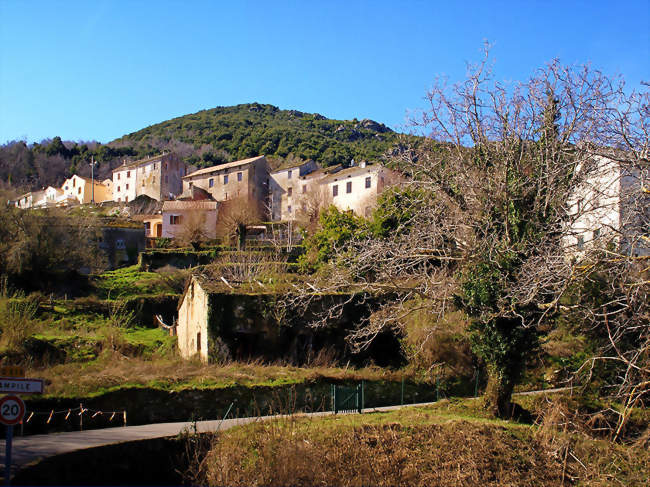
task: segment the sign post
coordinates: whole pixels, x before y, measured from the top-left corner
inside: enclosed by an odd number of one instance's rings
[[[0,393],[11,393],[0,399],[0,423],[6,425],[5,471],[5,485],[9,486],[11,482],[11,470],[13,427],[16,424],[21,423],[25,414],[25,405],[21,398],[14,394],[43,394],[43,381],[40,379],[35,379],[25,378],[25,372],[24,368],[17,366],[2,366],[0,369]]]
[[[5,424],[6,428],[5,468],[5,485],[10,485],[11,479],[11,460],[12,452],[13,426],[18,423],[23,419],[25,411],[25,403],[17,396],[11,394],[0,399],[0,423]]]

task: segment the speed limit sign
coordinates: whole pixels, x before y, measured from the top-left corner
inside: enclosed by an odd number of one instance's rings
[[[25,411],[25,403],[17,396],[11,394],[0,399],[0,423],[9,426],[19,423],[23,418]]]

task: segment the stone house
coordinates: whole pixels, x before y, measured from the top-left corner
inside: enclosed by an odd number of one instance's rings
[[[99,248],[105,252],[110,269],[114,269],[126,265],[132,265],[137,263],[139,253],[145,249],[145,241],[144,230],[140,225],[126,226],[112,226],[106,225],[101,227],[101,236],[99,244]]]
[[[186,165],[175,153],[164,153],[159,155],[132,162],[126,162],[112,171],[112,180],[113,200],[117,202],[130,202],[142,194],[158,201],[170,199],[182,193],[182,178],[186,173]]]
[[[78,204],[88,204],[92,202],[99,203],[112,200],[112,194],[109,188],[97,180],[94,181],[89,178],[82,177],[77,175],[74,175],[63,182],[62,188],[65,198],[70,200],[75,199]]]
[[[209,200],[188,201],[180,200],[173,201],[164,201],[162,211],[162,223],[161,236],[164,238],[177,238],[181,237],[188,232],[196,232],[202,234],[204,238],[211,239],[216,238],[216,228],[218,209],[218,202]]]
[[[228,359],[262,358],[268,360],[282,359],[301,364],[321,351],[327,350],[336,358],[355,361],[361,361],[371,358],[378,364],[386,364],[399,356],[400,345],[396,337],[390,333],[380,336],[368,351],[363,354],[353,356],[345,340],[348,331],[367,318],[380,299],[366,296],[331,295],[319,294],[306,309],[286,310],[276,305],[282,297],[275,292],[261,290],[256,292],[238,290],[235,283],[228,285],[215,276],[209,277],[198,271],[190,279],[179,302],[176,329],[180,354],[184,358],[198,357],[205,362]],[[336,318],[330,319],[327,327],[312,328],[308,325],[317,316],[338,304],[343,306],[341,314]]]
[[[263,210],[267,200],[269,172],[267,159],[263,156],[251,158],[198,170],[183,177],[183,194],[190,193],[193,187],[198,187],[208,192],[217,202],[242,198],[251,203],[259,205]]]
[[[269,207],[270,219],[273,221],[287,221],[295,218],[299,200],[307,195],[308,185],[306,181],[301,179],[320,168],[314,161],[310,160],[298,165],[282,166],[270,172],[269,177]]]

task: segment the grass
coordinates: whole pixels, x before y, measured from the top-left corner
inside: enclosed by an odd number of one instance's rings
[[[126,297],[146,295],[155,295],[174,292],[159,273],[140,271],[139,266],[135,265],[134,266],[126,267],[111,271],[104,272],[93,280],[98,297],[102,299],[121,299]]]
[[[575,433],[565,433],[552,427],[527,425],[486,418],[474,400],[442,401],[431,407],[407,408],[399,411],[343,416],[332,416],[316,419],[292,415],[279,420],[259,422],[219,434],[208,452],[193,469],[195,483],[211,485],[338,485],[345,486],[368,485],[489,486],[564,486],[647,485],[647,473],[650,469],[650,452],[639,446],[614,444]]]
[[[374,367],[356,369],[327,366],[315,367],[300,367],[278,364],[264,364],[260,362],[233,362],[225,364],[205,364],[169,356],[167,349],[173,342],[173,338],[163,335],[161,330],[135,330],[124,335],[132,345],[148,346],[153,351],[150,355],[142,354],[128,357],[117,352],[109,353],[100,353],[92,360],[83,363],[73,362],[44,367],[33,367],[27,371],[32,376],[46,379],[46,397],[67,397],[92,396],[126,387],[138,387],[172,391],[191,389],[214,389],[235,386],[278,386],[296,384],[324,379],[333,380],[401,380],[399,373]]]

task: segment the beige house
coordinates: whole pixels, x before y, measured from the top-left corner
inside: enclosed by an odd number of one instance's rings
[[[319,180],[322,194],[331,199],[331,203],[341,210],[346,211],[353,210],[358,216],[369,217],[376,203],[378,195],[387,187],[397,183],[399,179],[396,173],[378,164],[369,164],[362,162],[357,166],[353,166],[328,175]]]
[[[150,215],[142,220],[144,224],[145,230],[145,238],[157,238],[162,237],[163,215]]]
[[[158,201],[174,198],[182,192],[182,178],[186,173],[186,165],[175,153],[164,153],[157,156],[147,158],[132,162],[127,162],[112,171],[112,190],[113,200],[117,202],[128,202],[143,194]]]
[[[268,164],[264,156],[256,157],[202,169],[196,171],[183,177],[183,194],[190,193],[193,187],[197,187],[206,191],[217,201],[225,201],[243,197],[249,201],[256,202],[261,206],[265,204],[267,199],[269,179]]]
[[[209,200],[191,201],[175,200],[177,201],[164,201],[162,211],[162,232],[161,236],[165,238],[178,238],[188,234],[191,232],[201,234],[203,238],[210,239],[216,238],[216,227],[218,208],[218,202]]]
[[[105,185],[98,181],[93,181],[89,178],[82,177],[77,175],[73,175],[63,183],[62,188],[66,199],[74,200],[81,204],[88,204],[92,202],[99,203],[112,200],[112,195],[109,189]]]
[[[320,168],[314,161],[310,160],[298,165],[277,168],[269,173],[269,210],[271,221],[286,221],[294,219],[300,205],[299,201],[305,198],[311,193],[309,184],[304,178],[309,174],[315,172]]]

